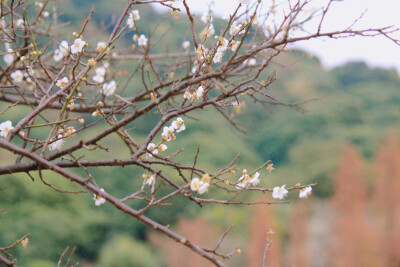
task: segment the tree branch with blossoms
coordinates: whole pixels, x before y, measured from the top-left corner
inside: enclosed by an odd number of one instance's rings
[[[91,193],[96,207],[108,203],[124,213],[187,247],[217,266],[225,266],[223,260],[232,257],[234,253],[225,255],[217,251],[231,227],[221,237],[214,249],[203,248],[165,226],[147,217],[146,212],[155,207],[171,206],[171,199],[182,197],[194,205],[267,205],[288,203],[284,199],[290,191],[298,192],[300,198],[307,198],[316,184],[264,188],[259,186],[264,173],[274,170],[274,164],[269,160],[251,172],[235,164],[239,155],[221,169],[212,171],[200,168],[197,149],[193,164],[183,164],[175,158],[184,148],[171,153],[169,146],[192,128],[191,112],[197,111],[206,112],[209,107],[215,108],[222,117],[236,129],[242,131],[236,116],[244,106],[242,100],[249,98],[257,104],[269,106],[282,105],[297,109],[304,103],[284,103],[271,96],[268,90],[277,77],[265,74],[278,54],[287,52],[290,44],[318,38],[346,38],[356,36],[383,36],[398,44],[393,35],[399,30],[392,27],[369,29],[354,29],[356,23],[342,30],[323,32],[324,20],[334,0],[312,15],[321,15],[317,30],[312,33],[300,30],[311,18],[304,13],[312,1],[302,0],[285,3],[279,13],[275,4],[268,8],[263,7],[260,1],[238,1],[236,8],[220,29],[214,29],[212,7],[198,20],[187,2],[183,1],[185,12],[181,10],[174,1],[130,1],[121,8],[121,13],[107,39],[97,40],[96,46],[85,37],[96,34],[88,31],[95,9],[90,12],[82,27],[73,33],[74,41],[58,40],[59,23],[55,12],[52,21],[47,10],[48,2],[38,2],[30,7],[23,0],[7,5],[2,2],[1,21],[4,65],[1,69],[0,101],[5,105],[0,114],[0,147],[16,155],[14,163],[0,167],[0,176],[20,173],[38,173],[43,184],[60,193]],[[150,4],[161,5],[176,14],[187,16],[191,38],[182,38],[182,47],[166,53],[154,52],[155,46],[165,38],[165,34],[146,35],[140,26],[140,6]],[[125,197],[117,198],[99,183],[88,167],[105,168],[135,166],[144,172],[134,179],[142,179],[141,186]],[[43,170],[49,170],[78,185],[82,190],[71,191],[56,187],[44,179]],[[234,200],[244,192],[257,193],[272,192],[272,197],[278,201],[244,201]],[[144,138],[132,127],[148,114],[157,114]],[[103,140],[114,135],[119,145],[129,151],[122,156],[112,155]],[[134,70],[123,87],[117,66],[131,61]],[[135,52],[128,52],[122,39],[131,34]],[[18,107],[23,107],[17,120],[7,119]],[[226,199],[217,199],[210,190],[223,192]],[[178,172],[176,178],[163,172],[164,167]],[[147,203],[140,210],[132,208],[132,202]],[[10,265],[9,255],[5,253],[6,259],[0,254],[0,261]],[[271,16],[275,18],[273,25],[265,25]],[[75,170],[82,170],[87,177],[79,176]],[[36,14],[26,12],[25,8],[33,8]],[[243,174],[239,177],[232,177],[237,170]],[[137,77],[138,84],[130,83],[133,77]]]

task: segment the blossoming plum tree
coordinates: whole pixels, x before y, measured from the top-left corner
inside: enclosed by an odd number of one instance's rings
[[[215,28],[212,7],[198,21],[185,0],[181,9],[174,0],[120,1],[121,13],[108,38],[91,43],[84,37],[96,34],[86,30],[94,11],[90,13],[82,28],[73,33],[74,40],[70,42],[56,38],[57,23],[45,24],[45,20],[57,20],[57,15],[49,16],[48,1],[38,2],[32,7],[25,1],[2,1],[1,20],[2,57],[0,99],[5,107],[0,113],[0,147],[15,154],[14,164],[0,167],[0,175],[24,172],[37,172],[44,184],[61,193],[72,193],[52,186],[43,179],[42,170],[50,170],[75,183],[94,195],[94,205],[98,206],[107,203],[194,251],[217,266],[224,266],[223,260],[234,254],[224,255],[217,251],[220,243],[213,250],[201,247],[163,225],[146,216],[146,211],[175,197],[182,196],[196,205],[214,203],[223,205],[254,204],[277,204],[285,202],[242,202],[235,199],[244,192],[271,192],[273,198],[281,200],[291,191],[297,191],[300,198],[308,198],[315,184],[268,188],[260,186],[263,176],[274,169],[272,161],[268,161],[255,170],[249,171],[235,164],[239,156],[228,161],[226,167],[215,172],[196,167],[198,152],[193,165],[184,165],[174,159],[178,152],[169,152],[167,142],[179,142],[179,137],[192,129],[189,113],[212,106],[234,127],[239,129],[235,119],[230,116],[232,110],[240,110],[242,99],[249,98],[260,104],[299,106],[282,103],[270,96],[267,90],[276,77],[272,74],[265,80],[259,79],[275,57],[287,50],[290,44],[317,38],[342,38],[356,36],[384,36],[394,42],[399,43],[391,35],[398,30],[393,27],[358,29],[356,21],[346,28],[335,31],[324,31],[324,20],[334,0],[310,13],[307,9],[314,0],[287,1],[278,5],[273,0],[267,8],[261,0],[233,1],[236,8],[219,29]],[[140,29],[140,7],[147,4],[162,5],[174,15],[181,14],[187,17],[191,33],[189,38],[182,35],[182,47],[176,47],[176,52],[157,54],[152,51],[157,40]],[[96,182],[87,167],[127,166],[132,165],[143,168],[142,186],[125,198],[117,198]],[[139,91],[123,97],[120,87],[121,81],[114,79],[116,70],[109,66],[121,60],[139,61],[136,73],[143,76]],[[87,158],[101,150],[108,151],[99,142],[115,133],[131,154],[125,156],[91,160],[77,155],[85,154]],[[128,127],[150,112],[157,112],[160,119],[153,122],[153,127],[141,143],[136,140],[135,131]],[[117,41],[126,34],[131,35],[136,48],[135,53],[125,51]],[[23,237],[12,246],[0,248],[0,263],[12,266],[14,262],[6,251],[27,238]],[[11,121],[8,114],[22,105],[30,108],[19,120]],[[226,199],[213,199],[213,190],[223,190],[231,196]],[[169,177],[160,170],[164,166],[177,170],[178,177]],[[302,30],[311,19],[319,21],[313,32]],[[146,205],[139,211],[131,207],[133,201],[147,201]],[[232,179],[231,172],[239,169],[244,175]],[[86,174],[86,178],[79,175],[73,169],[82,169]],[[163,195],[159,193],[161,187],[169,188],[169,193]],[[45,137],[32,130],[38,128],[47,133]],[[35,14],[26,12],[24,8],[35,8]],[[95,135],[84,135],[95,128]],[[165,65],[170,71],[165,76]]]

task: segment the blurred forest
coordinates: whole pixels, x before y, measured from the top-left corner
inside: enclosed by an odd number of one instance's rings
[[[147,215],[173,228],[202,245],[212,248],[221,234],[234,223],[233,229],[222,245],[222,251],[242,250],[226,263],[230,266],[260,266],[266,241],[267,231],[272,230],[267,266],[400,266],[400,260],[400,156],[399,129],[400,117],[400,79],[395,69],[372,68],[361,62],[355,62],[331,69],[325,69],[319,60],[304,51],[292,50],[276,58],[267,75],[276,71],[277,80],[270,87],[270,95],[282,102],[294,104],[303,103],[300,107],[267,104],[255,105],[249,100],[231,113],[240,116],[239,122],[246,133],[235,130],[216,110],[194,113],[194,118],[184,118],[188,129],[180,138],[180,143],[170,145],[175,151],[185,146],[185,152],[178,156],[182,164],[192,164],[197,147],[200,147],[199,164],[211,170],[217,170],[232,160],[237,153],[242,152],[238,165],[252,169],[271,159],[276,170],[261,180],[263,186],[318,182],[311,197],[301,201],[293,196],[287,199],[293,203],[284,205],[239,207],[210,205],[202,209],[183,200],[173,204],[181,207],[179,215],[167,207],[151,209]],[[25,248],[21,246],[12,251],[20,266],[40,267],[53,266],[67,246],[77,247],[73,260],[84,266],[207,266],[206,262],[185,248],[155,233],[138,222],[106,204],[100,208],[94,205],[91,194],[67,195],[50,190],[37,179],[33,182],[27,174],[13,174],[0,181],[0,209],[7,209],[0,216],[0,244],[6,246],[27,233],[31,233],[29,245]],[[61,19],[68,23],[59,33],[60,40],[72,40],[72,32],[78,29],[95,3],[96,9],[85,38],[92,45],[106,37],[121,8],[112,1],[100,0],[60,1]],[[155,52],[175,51],[184,40],[182,33],[189,37],[189,25],[185,18],[164,19],[162,15],[147,7],[140,9],[140,28],[149,36],[155,32],[168,32],[162,41],[156,44]],[[108,192],[123,196],[142,184],[141,172],[134,167],[118,168],[108,168],[97,178]],[[152,127],[156,115],[148,114],[146,119],[133,126],[139,139]],[[111,67],[118,70],[115,79],[126,80],[132,63],[115,65],[111,61]],[[52,172],[44,172],[52,184],[65,188],[75,188]],[[117,45],[132,53],[132,33],[128,33]],[[113,146],[115,134],[102,143],[114,153],[127,153]],[[15,156],[1,151],[0,164],[5,165],[13,162]],[[130,94],[136,90],[134,81],[126,89],[125,94]],[[22,116],[14,111],[8,119],[18,121]],[[261,200],[272,200],[269,195],[258,195]],[[223,20],[214,23],[217,30]],[[113,177],[122,177],[116,183]],[[242,200],[251,196],[244,194]]]

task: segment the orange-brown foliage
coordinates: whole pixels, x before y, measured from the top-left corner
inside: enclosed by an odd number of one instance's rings
[[[273,217],[273,210],[276,208],[273,206],[257,205],[253,207],[251,216],[249,220],[249,239],[247,247],[245,252],[247,260],[247,267],[260,267],[262,263],[263,259],[264,252],[267,242],[267,232],[271,229],[273,230],[274,234],[269,237],[272,239],[271,245],[268,251],[266,260],[267,266],[281,266],[281,249],[279,229],[278,225]]]
[[[367,218],[367,197],[366,180],[363,172],[364,164],[363,159],[355,147],[351,145],[346,145],[343,150],[340,157],[338,169],[334,177],[335,189],[335,195],[331,198],[331,203],[335,213],[333,225],[333,231],[334,245],[332,249],[332,261],[333,266],[341,267],[356,266],[377,266],[376,257],[373,252],[374,244],[371,230]]]
[[[306,201],[302,201],[293,205],[295,209],[291,215],[290,222],[290,228],[289,253],[289,266],[294,267],[304,267],[311,266],[310,256],[310,252],[308,244],[308,234],[309,236],[308,226],[310,210],[309,207],[310,203],[304,202]]]
[[[379,248],[378,253],[382,266],[400,266],[400,183],[400,147],[398,137],[393,135],[387,138],[380,146],[375,158],[374,166],[376,171],[373,201],[375,224],[374,231]]]

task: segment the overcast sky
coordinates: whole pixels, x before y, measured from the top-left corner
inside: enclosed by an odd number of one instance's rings
[[[382,37],[378,38],[355,38],[336,40],[316,40],[304,42],[300,44],[302,48],[314,54],[320,58],[325,66],[329,67],[339,65],[349,61],[360,60],[366,61],[370,66],[395,67],[400,72],[400,46],[395,45],[394,43]],[[349,24],[365,10],[367,10],[362,19],[357,25],[366,28],[373,28],[393,25],[400,28],[400,0],[345,0],[340,2],[336,2],[330,16],[326,18],[325,30],[333,29],[337,30],[342,28]],[[237,6],[238,0],[214,0],[214,13],[221,16],[230,14]],[[200,14],[207,10],[207,0],[187,0],[190,6],[196,12]],[[270,5],[272,0],[262,0],[265,5]],[[324,0],[314,0],[315,4],[327,2]],[[277,3],[281,2],[286,0],[276,0]],[[400,40],[400,33],[398,37]]]

